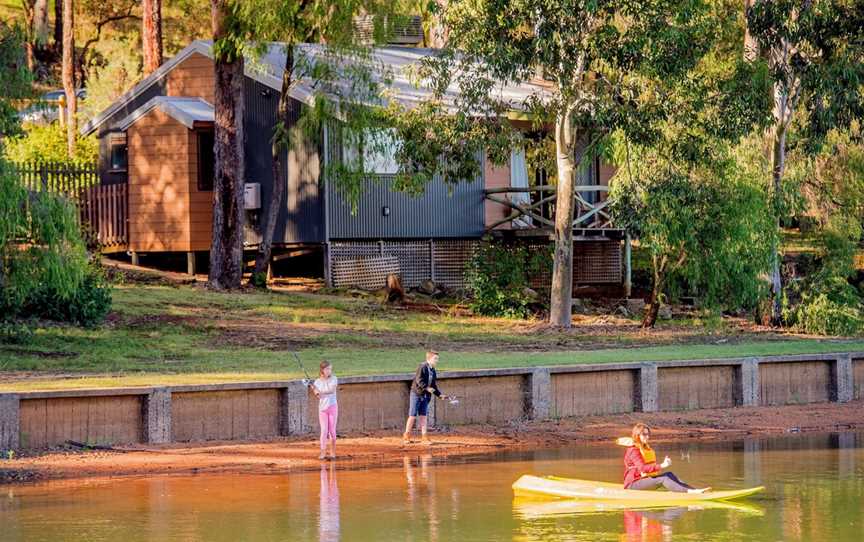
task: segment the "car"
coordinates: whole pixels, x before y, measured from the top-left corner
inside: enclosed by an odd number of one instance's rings
[[[18,118],[22,123],[45,124],[50,124],[59,121],[59,105],[65,94],[65,90],[60,89],[47,92],[42,95],[39,100],[18,112]],[[84,88],[76,90],[76,95],[79,100],[85,100],[87,94]]]

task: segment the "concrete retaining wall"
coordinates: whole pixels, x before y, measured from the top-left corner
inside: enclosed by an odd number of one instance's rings
[[[644,411],[793,404],[864,399],[864,352],[758,358],[579,365],[552,367],[440,372],[441,390],[460,399],[459,406],[438,401],[429,415],[434,425],[477,423],[503,424],[511,421]],[[298,381],[282,381],[148,388],[131,388],[15,393],[0,393],[0,449],[45,449],[71,440],[92,444],[120,444],[265,439],[281,436],[311,434],[317,430],[317,399]],[[411,374],[339,378],[339,433],[355,433],[378,429],[399,429],[405,420]]]

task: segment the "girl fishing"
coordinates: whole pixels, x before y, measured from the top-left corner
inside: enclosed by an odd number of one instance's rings
[[[328,444],[332,447],[328,458],[336,459],[336,427],[338,415],[337,394],[337,379],[332,373],[331,363],[325,360],[320,363],[319,370],[319,377],[312,383],[312,391],[319,399],[320,447],[319,459],[326,459]]]
[[[703,493],[710,490],[710,488],[696,489],[682,481],[672,472],[666,472],[661,474],[661,470],[667,468],[671,465],[671,459],[667,456],[658,466],[655,453],[648,442],[650,438],[650,428],[642,423],[638,423],[633,427],[631,439],[618,439],[622,442],[629,445],[625,453],[624,462],[625,467],[624,478],[624,488],[632,490],[651,490],[662,486],[669,491],[687,493]]]

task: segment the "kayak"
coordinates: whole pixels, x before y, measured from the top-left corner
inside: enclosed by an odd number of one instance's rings
[[[543,477],[523,475],[512,486],[515,496],[525,499],[575,499],[595,501],[613,501],[619,504],[638,506],[647,504],[657,506],[685,505],[704,501],[723,501],[745,497],[764,490],[764,486],[737,490],[719,491],[711,491],[699,494],[671,492],[663,490],[632,490],[624,489],[622,484],[564,478],[551,476]]]
[[[529,498],[516,497],[513,502],[513,508],[517,515],[525,519],[536,519],[559,516],[583,515],[619,511],[655,509],[657,508],[672,509],[682,508],[688,511],[699,510],[729,510],[753,516],[764,516],[764,511],[757,506],[737,502],[717,501],[701,501],[671,506],[649,502],[642,502],[636,503],[610,500],[602,501],[568,499],[540,500]]]

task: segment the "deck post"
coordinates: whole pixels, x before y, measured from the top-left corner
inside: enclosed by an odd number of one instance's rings
[[[196,263],[195,252],[190,251],[186,253],[187,259],[187,274],[194,277],[196,273]]]
[[[638,394],[636,405],[638,410],[642,412],[654,412],[658,410],[658,368],[656,364],[647,363],[641,365],[639,371]]]
[[[331,267],[331,256],[330,243],[325,241],[323,249],[323,258],[324,280],[326,288],[333,287]]]
[[[306,424],[309,407],[309,392],[307,386],[301,381],[290,381],[285,388],[281,389],[280,404],[280,435],[285,436],[307,434],[311,432],[311,427]]]
[[[759,362],[758,358],[745,358],[740,367],[740,386],[741,406],[759,406],[760,402],[760,385]]]
[[[144,427],[146,432],[145,441],[152,444],[159,444],[172,442],[172,396],[170,388],[163,387],[161,388],[155,388],[145,397],[144,412]]]
[[[624,255],[625,274],[624,281],[625,299],[630,299],[632,292],[632,271],[631,238],[629,232],[625,232]]]
[[[17,450],[20,446],[20,395],[12,393],[4,393],[0,395],[0,454],[9,450]]]
[[[138,253],[134,251],[130,251],[132,265],[138,266],[139,264],[139,258]]]
[[[551,374],[549,368],[541,367],[533,369],[528,376],[529,382],[529,392],[527,396],[526,412],[528,419],[535,420],[546,420],[550,418],[552,413],[553,399],[553,392]]]
[[[832,377],[830,398],[833,401],[842,403],[852,401],[854,392],[853,373],[851,354],[846,353],[839,355],[832,364]]]

